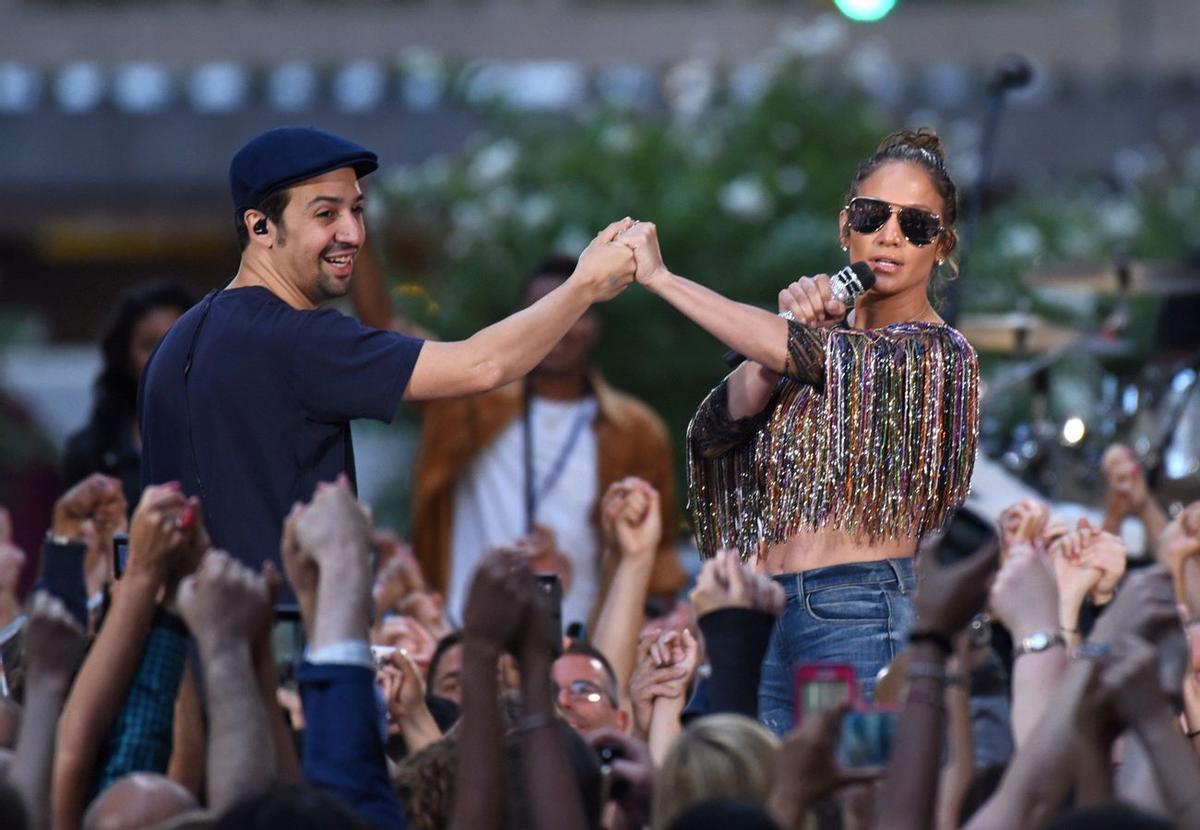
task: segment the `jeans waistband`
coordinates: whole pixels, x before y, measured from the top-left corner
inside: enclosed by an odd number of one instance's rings
[[[896,584],[903,590],[912,583],[914,576],[914,558],[887,559],[834,565],[797,572],[773,575],[773,579],[781,585],[789,595],[799,595],[806,591],[842,585],[881,584]]]

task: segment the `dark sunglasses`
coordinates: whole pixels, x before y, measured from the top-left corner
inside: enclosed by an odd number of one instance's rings
[[[848,228],[859,233],[875,233],[885,225],[892,213],[897,213],[900,230],[905,237],[913,246],[924,247],[933,242],[944,229],[939,216],[935,212],[913,207],[903,207],[880,200],[866,197],[853,197],[845,207]]]

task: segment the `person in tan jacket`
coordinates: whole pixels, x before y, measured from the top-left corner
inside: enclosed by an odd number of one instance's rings
[[[609,485],[632,475],[647,481],[660,492],[664,532],[650,586],[651,595],[675,595],[687,581],[674,553],[674,529],[678,528],[671,449],[665,424],[646,404],[610,386],[590,365],[589,355],[600,334],[600,322],[593,313],[584,314],[527,378],[481,395],[428,402],[422,405],[422,434],[413,477],[412,544],[431,587],[444,592],[451,615],[459,615],[473,569],[488,549],[548,527],[568,563],[564,575],[563,622],[587,620],[604,591],[597,505]],[[570,275],[575,263],[555,257],[540,264],[526,284],[520,301],[527,306],[556,288]]]

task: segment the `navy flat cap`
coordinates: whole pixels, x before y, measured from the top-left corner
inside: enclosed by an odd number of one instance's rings
[[[235,222],[240,224],[245,210],[257,208],[266,197],[277,190],[343,167],[352,167],[360,178],[376,170],[379,166],[376,154],[355,143],[326,131],[308,127],[285,127],[269,130],[255,137],[239,150],[232,159],[229,172],[231,193],[235,208]]]

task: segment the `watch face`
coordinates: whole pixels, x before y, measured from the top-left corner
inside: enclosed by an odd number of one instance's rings
[[[1026,641],[1028,649],[1035,651],[1044,650],[1049,644],[1049,638],[1047,634],[1043,632],[1038,632],[1031,635]]]

